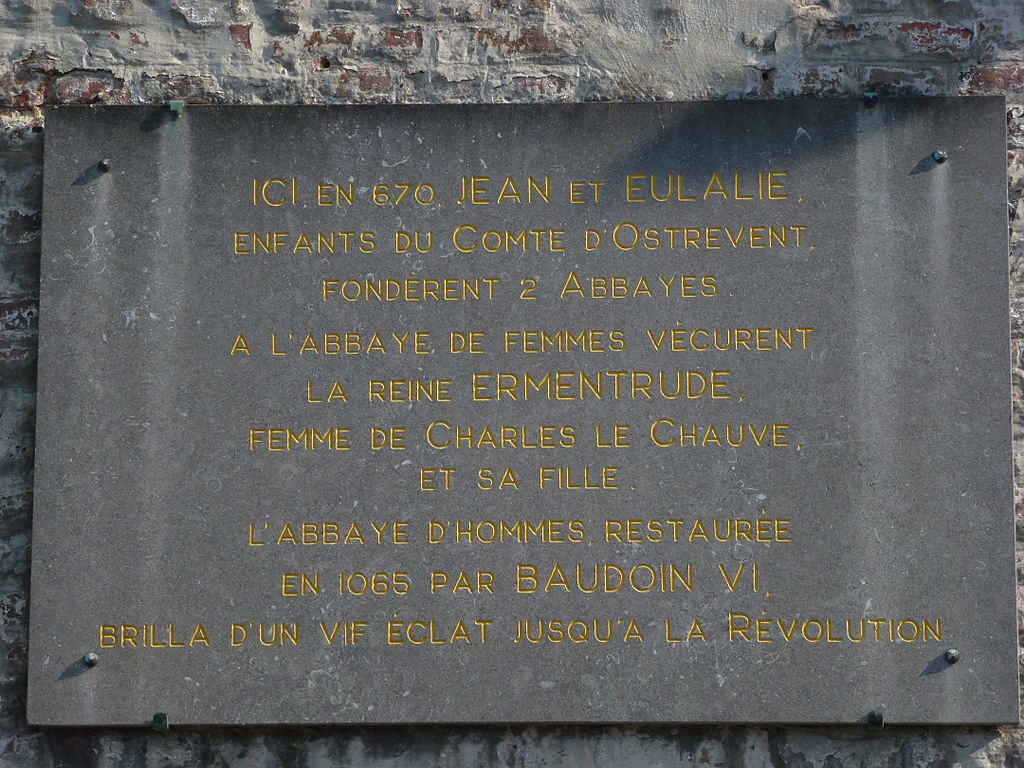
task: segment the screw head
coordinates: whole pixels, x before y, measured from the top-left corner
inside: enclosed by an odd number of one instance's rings
[[[948,154],[944,150],[940,149],[935,149],[932,154],[932,157],[935,162],[940,164],[945,162],[948,158]]]
[[[865,91],[863,94],[863,98],[866,106],[870,108],[874,107],[878,102],[879,97],[877,92],[869,91]]]
[[[960,659],[961,654],[958,650],[954,648],[946,651],[944,655],[945,659],[949,664],[953,664],[957,663]]]
[[[97,164],[100,171],[104,173],[108,172],[111,167],[111,162],[108,158],[104,158]]]
[[[93,652],[89,652],[83,656],[82,660],[86,667],[90,668],[94,667],[98,664],[99,658],[97,654]]]

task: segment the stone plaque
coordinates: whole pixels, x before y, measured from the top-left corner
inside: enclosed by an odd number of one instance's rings
[[[1001,99],[906,101],[370,107],[55,108],[47,112],[36,494],[33,552],[29,721],[38,725],[217,724],[503,722],[1014,723],[1018,715],[1008,362],[1004,114]]]

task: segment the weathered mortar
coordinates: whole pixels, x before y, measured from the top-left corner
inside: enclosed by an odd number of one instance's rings
[[[1024,764],[1024,729],[683,728],[475,727],[220,730],[180,733],[31,731],[25,726],[24,707],[39,238],[40,234],[42,105],[156,103],[173,99],[231,103],[462,102],[759,98],[790,96],[855,96],[868,89],[886,95],[1005,94],[1008,104],[1008,164],[1015,457],[1024,478],[1024,209],[1024,13],[1019,0],[834,0],[830,2],[713,0],[237,0],[227,5],[206,0],[5,0],[0,7],[0,367],[0,655],[0,766],[367,766],[754,766],[987,766]],[[1018,484],[1018,526],[1024,541],[1024,493]]]

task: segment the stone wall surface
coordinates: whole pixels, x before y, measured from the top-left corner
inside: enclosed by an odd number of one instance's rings
[[[1013,396],[1018,478],[1024,478],[1024,208],[1024,4],[1019,0],[584,0],[0,0],[0,660],[0,766],[220,766],[255,767],[344,765],[362,768],[505,766],[802,766],[1024,766],[1024,729],[672,727],[462,727],[215,730],[180,732],[28,730],[25,722],[36,336],[44,104],[154,104],[178,98],[201,103],[288,103],[516,102],[600,100],[690,100],[811,96],[1004,94],[1007,100]],[[1024,491],[1018,485],[1018,539],[1024,543]],[[1019,581],[1024,585],[1024,550],[1018,545]]]

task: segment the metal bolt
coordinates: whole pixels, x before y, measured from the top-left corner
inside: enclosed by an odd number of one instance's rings
[[[946,651],[944,655],[945,659],[949,664],[953,664],[957,663],[960,659],[960,651],[954,648]]]
[[[104,158],[98,162],[98,167],[101,172],[105,173],[109,171],[111,167],[111,162],[108,158]]]
[[[932,154],[932,157],[935,162],[940,164],[945,162],[948,158],[948,154],[944,150],[940,149],[935,149]]]
[[[863,98],[866,106],[870,108],[874,107],[877,103],[879,98],[877,92],[867,91],[863,93]]]
[[[173,100],[169,102],[169,109],[173,117],[178,118],[184,111],[186,102],[183,100]]]
[[[90,668],[94,667],[98,664],[99,658],[97,654],[93,652],[89,652],[84,655],[82,660],[86,667]]]
[[[169,730],[168,717],[166,713],[160,712],[153,715],[152,724],[152,729],[159,731],[165,731]]]
[[[869,726],[876,727],[882,727],[884,724],[884,717],[882,713],[878,711],[871,711],[867,717],[867,722]]]

